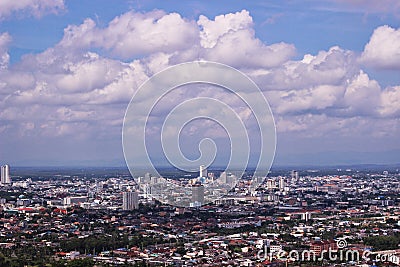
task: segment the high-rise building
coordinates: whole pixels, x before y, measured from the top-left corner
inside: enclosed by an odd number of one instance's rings
[[[223,184],[227,183],[227,173],[225,172],[223,172],[220,174],[219,181],[222,185]]]
[[[271,179],[268,179],[266,185],[267,189],[272,190],[270,189],[274,189],[276,188],[276,184],[275,180]]]
[[[87,200],[88,200],[86,196],[73,196],[69,197],[65,197],[63,200],[64,207],[65,206],[69,206],[80,205],[82,203],[87,202]]]
[[[123,210],[131,210],[138,209],[139,205],[139,203],[138,192],[134,191],[132,192],[123,192]]]
[[[294,170],[292,170],[291,173],[291,178],[292,182],[294,181],[298,181],[299,177],[299,175],[298,171]]]
[[[200,177],[207,177],[207,169],[205,165],[201,165],[200,168],[199,178]]]
[[[95,185],[95,189],[97,193],[101,193],[103,190],[103,183],[102,183],[98,181],[96,181]]]
[[[202,185],[197,184],[192,186],[192,206],[201,206],[203,203],[204,205],[204,186]]]
[[[143,193],[144,198],[151,198],[152,188],[152,186],[147,184],[145,184],[141,187],[144,194]]]
[[[282,177],[279,177],[279,188],[282,192],[285,188],[286,186],[286,183],[284,177],[280,176]]]
[[[150,173],[146,173],[144,177],[144,183],[150,183],[151,181],[151,177]]]
[[[5,166],[1,166],[1,184],[11,184],[10,171],[9,165],[3,165]]]
[[[230,174],[227,175],[226,180],[226,184],[230,186],[230,187],[234,187],[236,184],[238,180],[237,176],[235,175],[230,173]]]

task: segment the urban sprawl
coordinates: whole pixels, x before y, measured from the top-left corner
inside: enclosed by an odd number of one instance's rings
[[[202,165],[197,178],[173,180],[184,181],[192,189],[188,207],[178,207],[161,203],[153,197],[150,184],[159,182],[162,178],[148,172],[133,179],[127,171],[114,171],[98,173],[83,172],[67,174],[51,173],[32,175],[27,171],[17,175],[7,164],[1,167],[0,208],[0,266],[400,266],[400,170],[375,170],[335,169],[328,172],[321,170],[294,170],[271,171],[260,187],[255,190],[251,173],[246,173],[242,179],[238,179],[230,172],[209,171]],[[205,184],[215,182],[220,177],[224,183],[238,182],[225,196],[211,203],[206,203]],[[150,185],[143,188],[139,183],[146,179]]]

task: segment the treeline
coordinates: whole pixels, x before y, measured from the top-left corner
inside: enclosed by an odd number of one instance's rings
[[[400,242],[400,233],[396,233],[396,235],[392,236],[374,236],[368,237],[364,239],[364,244],[369,245],[367,246],[372,246],[375,251],[385,250],[398,249],[400,248],[399,246]]]
[[[138,247],[142,248],[146,247],[150,245],[161,244],[167,242],[166,240],[158,237],[147,236],[143,236],[139,234],[132,236],[124,235],[120,235],[117,233],[105,235],[90,236],[86,238],[72,238],[65,240],[60,241],[60,249],[65,252],[74,251],[78,251],[81,253],[98,253],[104,251],[111,251],[120,248],[125,248]]]
[[[43,256],[41,257],[23,257],[25,256],[19,257],[7,257],[2,253],[0,251],[0,267],[26,267],[24,266],[33,267],[39,266],[50,267],[93,267],[94,263],[92,259],[86,258],[88,259],[79,259],[70,261],[62,260],[56,260],[50,257]]]

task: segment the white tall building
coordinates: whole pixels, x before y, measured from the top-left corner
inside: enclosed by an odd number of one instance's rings
[[[299,177],[299,175],[298,171],[292,170],[291,173],[291,178],[292,182],[294,181],[298,181]]]
[[[276,187],[276,181],[272,179],[268,179],[266,185],[267,189],[272,190],[270,189],[275,189]]]
[[[131,210],[138,209],[139,205],[139,203],[138,192],[134,191],[135,192],[123,192],[123,210]]]
[[[150,173],[146,173],[144,177],[144,183],[150,183],[151,181],[151,177]]]
[[[221,173],[219,178],[219,182],[223,184],[227,183],[227,174],[225,171]]]
[[[88,199],[87,196],[73,196],[71,197],[65,197],[63,200],[64,207],[65,206],[69,206],[80,205],[82,203],[87,202]]]
[[[279,188],[282,192],[285,188],[286,186],[286,183],[284,177],[280,176],[282,177],[279,177]]]
[[[201,165],[200,168],[200,172],[199,177],[207,177],[208,173],[207,175],[207,169],[205,165]]]
[[[190,204],[191,207],[200,207],[203,203],[204,205],[204,186],[202,185],[196,185],[192,186],[192,201]]]
[[[231,187],[235,186],[237,182],[238,179],[236,175],[229,173],[226,178],[226,183]]]
[[[1,184],[11,184],[10,171],[9,165],[3,165],[5,166],[1,166]]]
[[[145,185],[141,185],[143,186],[141,187],[144,194],[143,193],[144,198],[151,198],[152,186],[147,184],[143,184]]]

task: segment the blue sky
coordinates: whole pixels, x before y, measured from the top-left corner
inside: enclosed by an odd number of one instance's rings
[[[363,163],[398,163],[400,148],[400,31],[400,3],[396,0],[258,1],[107,1],[29,0],[22,2],[5,0],[0,2],[0,163],[17,165],[124,165],[121,136],[124,112],[135,90],[154,73],[174,64],[200,59],[216,61],[230,65],[244,72],[256,82],[270,103],[277,127],[277,152],[275,165],[325,165]],[[191,143],[189,136],[183,141],[188,147]]]

